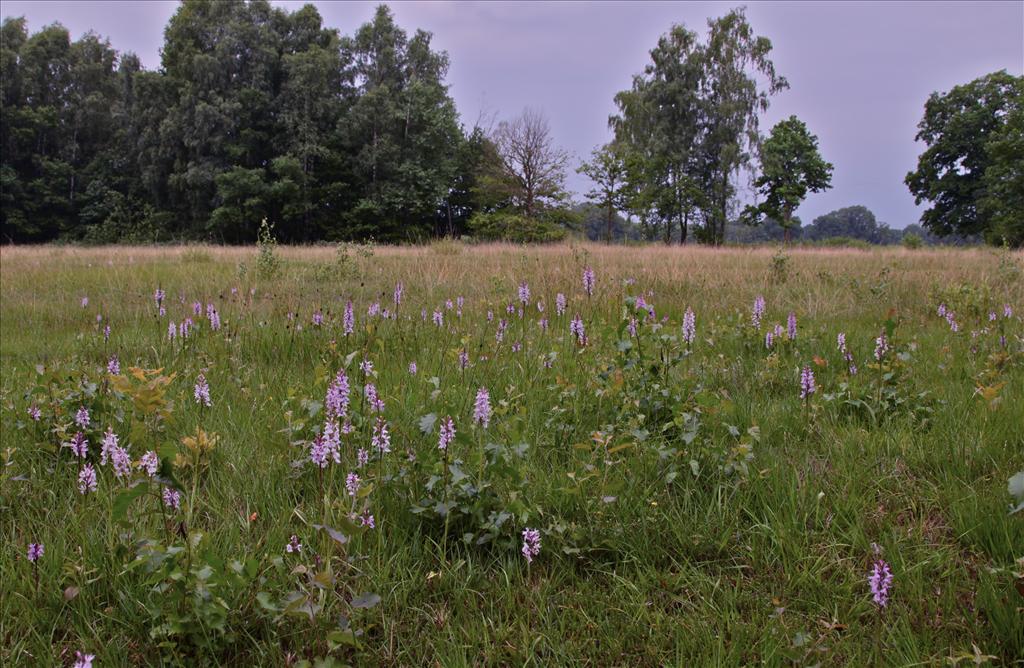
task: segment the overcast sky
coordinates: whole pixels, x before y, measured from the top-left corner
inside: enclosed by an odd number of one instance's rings
[[[868,205],[880,219],[898,228],[917,221],[920,212],[903,183],[904,173],[913,168],[921,148],[913,139],[927,95],[1000,69],[1024,75],[1024,2],[849,2],[748,2],[748,17],[756,32],[773,40],[776,70],[789,80],[791,88],[775,97],[762,129],[794,113],[819,137],[822,155],[835,165],[832,191],[810,196],[798,213],[806,223],[832,209],[855,204]],[[707,18],[720,16],[741,3],[599,2],[528,3],[392,2],[398,23],[410,33],[419,28],[433,32],[435,48],[447,50],[452,60],[448,80],[464,123],[471,126],[483,111],[507,117],[530,105],[548,114],[558,143],[580,158],[611,137],[606,125],[615,92],[629,87],[632,75],[642,70],[659,35],[676,22],[705,33]],[[108,38],[117,50],[136,52],[149,70],[159,67],[164,26],[177,7],[177,2],[50,1],[2,0],[3,16],[26,16],[31,32],[57,20],[69,28],[74,39],[91,29]],[[371,18],[376,2],[316,2],[325,24],[347,34]],[[569,184],[577,193],[587,189],[587,181],[573,173]],[[307,3],[277,0],[274,4],[293,10]]]

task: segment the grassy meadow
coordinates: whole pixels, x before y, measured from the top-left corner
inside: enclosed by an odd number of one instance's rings
[[[997,250],[851,250],[469,246],[441,243],[409,248],[217,248],[2,248],[0,263],[0,666],[73,665],[79,651],[100,666],[565,665],[928,665],[981,662],[1010,666],[1024,658],[1024,513],[1012,514],[1008,479],[1024,467],[1024,256]],[[873,598],[868,573],[883,560],[893,575],[884,606]],[[582,280],[588,267],[595,276],[591,295]],[[42,543],[44,553],[30,561],[29,545]]]

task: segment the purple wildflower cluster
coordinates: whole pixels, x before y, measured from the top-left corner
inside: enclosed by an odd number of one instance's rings
[[[473,419],[474,423],[480,424],[485,429],[489,426],[491,415],[491,409],[489,393],[485,387],[480,387],[477,392],[474,407]]]
[[[165,507],[169,508],[174,511],[178,511],[180,508],[180,501],[181,495],[178,491],[169,487],[163,487],[162,498]]]
[[[815,380],[813,370],[808,366],[804,366],[801,372],[800,387],[800,399],[807,400],[816,390]]]
[[[588,297],[592,296],[595,288],[596,280],[594,270],[588,266],[583,269],[582,280],[583,288]]]
[[[75,651],[75,661],[72,668],[93,668],[93,661],[96,655],[79,652],[81,651]]]
[[[841,332],[837,335],[837,347],[848,366],[848,371],[851,376],[856,375],[858,370],[853,358],[852,353],[847,349],[846,337],[845,333]]]
[[[885,355],[890,349],[889,343],[884,329],[875,340],[876,346],[875,344],[874,356],[877,361],[881,362]]]
[[[27,550],[27,558],[29,562],[35,563],[45,554],[45,546],[41,543],[30,543]]]
[[[353,304],[350,299],[346,304],[346,305],[343,315],[343,334],[347,337],[353,334],[355,323]]]
[[[343,369],[339,369],[337,374],[329,386],[325,399],[325,407],[327,419],[343,418],[347,416],[350,400],[350,386],[348,378]]]
[[[85,459],[88,454],[88,449],[89,443],[83,432],[76,432],[70,442],[64,444],[65,446],[70,448],[74,456],[80,459]]]
[[[567,306],[567,299],[564,294],[559,292],[556,296],[556,315],[561,316],[565,314]]]
[[[523,541],[521,551],[528,564],[532,563],[533,559],[539,555],[541,548],[541,537],[539,529],[525,528],[522,533],[522,537]]]
[[[384,401],[380,398],[375,385],[371,383],[367,383],[364,387],[364,394],[371,411],[377,413],[383,413],[385,406]]]
[[[378,416],[374,425],[371,441],[372,447],[376,448],[381,455],[391,452],[391,440],[387,423],[382,416]]]
[[[97,488],[97,480],[95,471],[92,465],[87,463],[80,470],[78,478],[78,482],[79,492],[84,495],[90,492],[95,492]]]
[[[211,407],[212,403],[209,386],[204,374],[200,373],[197,378],[194,388],[194,397],[197,404],[207,407]]]
[[[358,474],[351,472],[346,475],[345,487],[349,496],[354,497],[358,494],[361,486],[361,480]]]
[[[138,465],[139,469],[143,471],[151,478],[155,477],[159,467],[159,458],[155,451],[147,451],[140,459]]]
[[[695,315],[691,308],[688,307],[684,314],[682,326],[682,336],[688,347],[692,345],[696,336]]]
[[[576,314],[570,323],[570,332],[576,339],[577,345],[584,346],[587,342],[587,338],[583,321],[579,314]]]
[[[764,296],[758,295],[755,299],[751,315],[751,323],[754,328],[759,330],[760,329],[766,306]]]
[[[524,305],[530,305],[530,290],[528,284],[524,281],[519,284],[518,289],[518,298],[520,302]]]
[[[956,319],[955,313],[946,306],[945,303],[940,303],[937,312],[939,316],[944,318],[949,326],[951,331],[955,333],[959,331],[959,325]]]
[[[889,599],[893,578],[890,567],[884,559],[878,559],[874,564],[871,572],[868,577],[868,581],[873,600],[879,607],[886,607]]]
[[[454,440],[456,432],[454,421],[449,415],[440,423],[438,446],[439,450],[446,451]]]

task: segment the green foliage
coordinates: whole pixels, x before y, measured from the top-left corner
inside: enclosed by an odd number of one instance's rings
[[[583,163],[577,168],[577,172],[585,175],[594,182],[596,188],[586,193],[586,197],[597,206],[605,208],[606,213],[605,241],[611,243],[615,237],[615,225],[616,211],[625,208],[627,200],[625,185],[626,172],[623,151],[618,144],[613,142],[593,151],[591,161]]]
[[[438,538],[451,535],[467,544],[476,546],[493,545],[505,551],[514,551],[518,545],[518,532],[537,517],[537,509],[529,507],[524,467],[529,445],[522,443],[512,446],[487,442],[482,438],[477,444],[466,438],[457,439],[453,447],[466,456],[444,454],[453,457],[450,462],[440,457],[431,467],[425,467],[421,464],[409,470],[403,483],[409,491],[422,490],[422,496],[409,498],[410,511],[430,522]]]
[[[814,242],[817,246],[825,247],[856,248],[862,250],[869,250],[873,247],[871,243],[862,239],[841,235],[837,236],[828,236]]]
[[[212,659],[221,655],[237,640],[245,592],[256,580],[261,565],[255,558],[243,562],[233,559],[229,564],[202,546],[203,534],[193,531],[182,544],[165,545],[153,540],[140,541],[136,558],[127,568],[127,572],[137,571],[150,592],[144,604],[149,617],[149,636],[161,653],[171,657],[195,654]]]
[[[915,250],[921,248],[924,242],[920,236],[912,232],[910,233],[905,233],[902,237],[901,243],[906,248],[910,250]]]
[[[783,282],[787,279],[789,274],[790,256],[786,253],[784,248],[780,247],[771,258],[771,269],[773,277],[776,282]]]
[[[608,240],[608,226],[607,209],[602,209],[594,204],[586,203],[575,206],[572,210],[579,218],[579,226],[587,240],[594,241]],[[637,225],[626,219],[615,210],[612,219],[611,237],[613,241],[626,242],[642,240],[642,231]]]
[[[843,237],[859,240],[868,244],[891,244],[899,242],[900,234],[892,230],[884,223],[878,222],[874,214],[865,206],[858,205],[843,208],[818,216],[811,225],[802,229],[802,239],[814,241],[827,241],[834,238]]]
[[[1024,187],[1024,175],[1020,158],[1024,133],[1024,77],[1012,75],[1003,70],[955,87],[944,94],[934,93],[928,98],[916,138],[928,147],[919,157],[917,169],[907,174],[905,181],[918,204],[927,201],[932,205],[923,213],[921,223],[940,236],[983,234],[996,243],[1007,242],[1016,246],[1024,242],[1024,196],[1019,195]]]
[[[468,222],[469,229],[475,238],[488,241],[506,241],[518,243],[546,243],[558,241],[565,237],[565,231],[548,220],[535,218],[530,218],[505,211],[496,211],[491,213],[477,212]]]
[[[479,138],[464,139],[446,83],[448,55],[432,50],[430,34],[419,31],[409,39],[385,6],[350,38],[325,27],[312,5],[293,12],[273,7],[266,0],[242,2],[183,2],[167,24],[160,71],[144,72],[136,56],[118,53],[90,32],[75,43],[58,23],[29,36],[23,19],[6,19],[3,24],[0,144],[2,148],[0,233],[6,241],[29,242],[60,238],[99,243],[202,239],[239,244],[253,241],[256,222],[267,217],[284,241],[376,237],[409,241],[434,233],[441,207],[462,207],[451,215],[464,223],[475,203],[460,200],[454,190],[471,188],[479,162],[463,144],[479,147]]]
[[[787,662],[932,664],[973,650],[1011,664],[1024,647],[1016,601],[1022,539],[1018,473],[1024,338],[1019,312],[1024,294],[1010,251],[874,249],[871,253],[785,249],[785,283],[771,276],[772,249],[724,253],[646,248],[476,246],[450,241],[420,248],[311,247],[289,249],[287,267],[268,285],[256,284],[253,249],[36,248],[5,251],[0,266],[0,500],[4,622],[14,630],[0,646],[3,665],[66,665],[77,650],[97,655],[96,665],[423,665],[443,655],[460,664],[735,665]],[[322,468],[310,461],[313,442],[325,433],[327,387],[345,369],[352,399],[341,418],[338,457]],[[893,569],[892,598],[883,610],[874,605],[866,577],[878,550]],[[76,483],[81,463],[64,444],[82,430],[98,489],[82,495]],[[129,450],[132,466],[123,478],[100,456],[108,426]],[[494,411],[486,428],[472,420],[474,394],[488,387]],[[542,549],[530,564],[520,552],[525,527],[541,531]],[[391,452],[380,453],[371,440],[378,416],[388,422]],[[446,451],[438,449],[438,423],[450,414],[458,433]],[[798,397],[801,368],[813,368],[818,389],[808,400]],[[505,311],[523,281],[532,292],[523,316]],[[167,339],[168,320],[195,319],[190,336]],[[214,405],[197,404],[193,388],[199,372],[208,380]],[[218,331],[192,309],[211,302],[224,322]],[[681,324],[687,308],[696,313],[696,336],[684,341]],[[385,405],[378,414],[368,407],[366,384],[371,382]],[[351,298],[357,322],[346,336],[341,313]],[[154,477],[137,463],[150,450],[159,456]],[[957,332],[935,312],[941,301],[956,314]],[[47,546],[38,564],[25,559],[29,542]],[[592,295],[580,283],[584,266],[597,274]],[[569,333],[575,316],[587,327],[585,344]],[[789,311],[800,319],[795,339],[783,332]],[[755,325],[750,305],[763,294],[766,309]],[[876,339],[884,330],[892,347],[874,358]],[[163,318],[152,301],[157,286],[166,292]],[[120,375],[103,371],[112,353],[121,359]],[[162,493],[179,492],[180,509],[164,504]],[[836,346],[840,331],[858,372]],[[714,638],[727,619],[733,643]],[[764,336],[779,324],[783,333],[767,348]],[[74,422],[81,407],[91,414],[88,428]],[[390,297],[398,281],[406,287],[399,306]],[[354,494],[345,486],[349,472],[361,478]],[[378,302],[397,317],[369,315]],[[245,277],[235,275],[240,258],[250,264]]]
[[[264,280],[272,279],[278,274],[281,268],[281,260],[276,254],[277,242],[273,234],[273,226],[268,223],[265,217],[261,223],[257,238],[257,255],[255,264],[257,277]]]
[[[756,224],[763,215],[775,219],[785,229],[788,240],[794,212],[808,193],[821,192],[831,187],[832,165],[822,159],[818,151],[817,138],[808,131],[805,124],[794,115],[773,127],[770,135],[761,147],[761,174],[754,182],[764,200],[760,205],[747,207],[747,213]]]
[[[362,243],[348,242],[339,243],[337,247],[334,265],[331,270],[336,272],[339,277],[351,279],[358,277],[365,267],[366,261],[374,256],[374,245],[371,241]]]
[[[784,78],[778,75],[770,58],[771,40],[754,34],[743,9],[736,9],[717,19],[709,20],[707,40],[700,42],[696,33],[678,25],[660,38],[643,73],[634,77],[632,88],[616,95],[617,115],[610,120],[625,156],[627,208],[645,223],[661,229],[660,237],[669,244],[674,237],[674,228],[679,228],[679,240],[685,244],[690,222],[700,222],[699,237],[708,243],[723,244],[729,209],[735,197],[734,179],[740,170],[748,166],[760,143],[759,117],[768,107],[770,96],[789,86]]]
[[[415,240],[432,232],[437,213],[458,171],[454,150],[463,139],[457,121],[457,113],[444,81],[449,63],[447,53],[431,51],[431,34],[420,30],[411,39],[395,23],[391,10],[381,4],[370,22],[359,28],[354,37],[342,40],[342,54],[353,65],[349,75],[357,84],[351,108],[343,120],[345,147],[353,159],[350,169],[356,184],[356,199],[353,203],[345,238],[375,237],[382,240]]]

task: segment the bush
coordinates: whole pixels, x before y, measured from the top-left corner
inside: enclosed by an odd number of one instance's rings
[[[161,230],[169,230],[173,216],[168,213],[156,213],[149,205],[135,206],[136,202],[119,196],[109,214],[102,222],[86,226],[82,239],[83,244],[98,245],[122,243],[131,244],[146,244],[161,241]]]
[[[902,245],[906,248],[912,250],[920,248],[923,244],[923,239],[918,235],[912,232],[904,235],[902,239]]]
[[[275,253],[277,242],[272,233],[273,227],[265,217],[261,223],[258,234],[257,247],[256,272],[258,277],[262,279],[270,279],[277,275],[280,270],[281,262]]]
[[[856,248],[864,250],[869,250],[874,246],[865,240],[842,236],[837,236],[818,240],[817,245],[824,247],[841,247]]]
[[[468,225],[475,238],[479,240],[494,241],[506,241],[520,243],[548,243],[562,240],[565,236],[565,230],[548,221],[525,217],[516,214],[498,211],[489,213],[478,212],[469,220]]]

